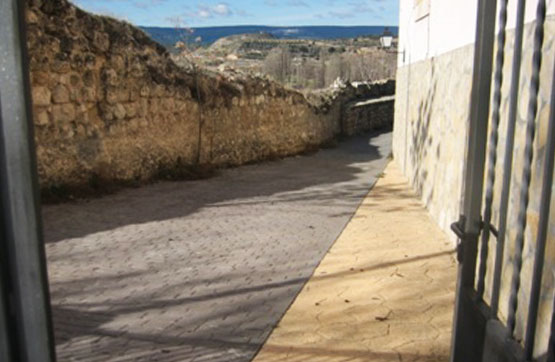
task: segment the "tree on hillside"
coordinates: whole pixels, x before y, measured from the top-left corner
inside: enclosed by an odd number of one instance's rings
[[[198,103],[198,134],[197,141],[196,164],[201,164],[202,158],[202,146],[204,117],[203,116],[203,109],[201,99],[201,89],[199,81],[199,74],[200,70],[197,66],[193,57],[193,53],[190,47],[190,38],[194,33],[194,29],[187,27],[180,17],[175,17],[173,20],[175,25],[175,29],[180,36],[180,40],[174,46],[180,53],[176,61],[176,63],[191,70],[192,74],[194,78],[196,99]]]
[[[343,56],[338,54],[333,54],[328,61],[328,65],[325,71],[325,85],[327,86],[333,83],[337,79],[339,78],[343,80],[350,80],[350,70],[349,64],[345,62]]]
[[[292,63],[292,58],[289,49],[285,47],[277,47],[271,51],[265,59],[263,68],[265,73],[271,76],[275,79],[280,82],[285,83],[289,81],[291,75]]]

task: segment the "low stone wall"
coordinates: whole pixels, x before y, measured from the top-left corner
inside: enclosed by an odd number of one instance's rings
[[[392,127],[392,122],[394,111],[395,96],[387,96],[379,98],[363,101],[357,101],[346,105],[342,120],[342,134],[350,136],[372,130]]]
[[[39,175],[42,189],[63,186],[77,187],[104,180],[112,182],[142,182],[174,168],[208,164],[218,166],[237,165],[260,160],[296,154],[328,142],[340,133],[343,104],[352,99],[380,96],[394,92],[394,82],[340,87],[310,101],[301,93],[287,89],[266,79],[244,77],[237,80],[228,75],[189,71],[177,66],[163,47],[149,39],[142,31],[126,23],[109,18],[91,15],[73,6],[66,0],[27,0],[28,39]]]

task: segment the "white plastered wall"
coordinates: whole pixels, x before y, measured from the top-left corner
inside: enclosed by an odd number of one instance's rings
[[[478,0],[429,0],[429,15],[419,18],[420,14],[415,5],[415,0],[400,0],[399,52],[406,52],[400,55],[398,65],[402,66],[438,56],[470,44],[474,43],[475,39],[476,17]],[[514,29],[516,25],[517,1],[509,1],[508,14],[508,29]],[[526,6],[526,23],[532,22],[536,16],[537,0],[528,0]],[[547,14],[555,14],[555,0],[547,0]]]

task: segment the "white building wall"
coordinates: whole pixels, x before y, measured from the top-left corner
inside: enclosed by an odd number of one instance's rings
[[[429,2],[429,15],[422,18],[415,0],[400,0],[399,52],[405,51],[405,57],[399,56],[399,67],[437,56],[474,43],[478,0],[423,0]],[[517,1],[509,1],[508,16],[508,29],[515,29],[516,23]],[[528,0],[526,6],[526,23],[533,22],[536,16],[537,0]],[[555,0],[548,0],[547,14],[555,14]]]

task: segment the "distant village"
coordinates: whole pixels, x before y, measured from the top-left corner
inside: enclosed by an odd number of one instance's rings
[[[260,76],[267,76],[288,86],[297,89],[318,89],[328,87],[338,79],[353,82],[395,78],[396,62],[396,55],[381,49],[378,36],[359,36],[354,38],[323,40],[301,39],[283,39],[266,32],[228,36],[220,39],[208,46],[202,46],[202,38],[191,32],[178,41],[170,50],[176,63],[186,67],[197,66],[220,72],[233,72],[254,74]]]

